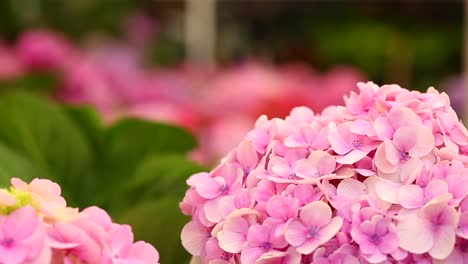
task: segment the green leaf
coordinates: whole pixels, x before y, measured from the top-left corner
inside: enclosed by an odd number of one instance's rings
[[[160,123],[156,123],[135,119],[125,119],[120,121],[106,131],[104,138],[105,162],[103,162],[102,175],[107,178],[109,184],[114,188],[121,188],[124,183],[128,182],[129,178],[133,173],[137,165],[148,156],[156,154],[175,154],[173,153],[185,154],[196,146],[194,137],[183,129],[176,127]]]
[[[116,156],[132,154],[167,153],[184,153],[196,147],[196,141],[194,137],[184,129],[166,124],[146,121],[138,119],[129,118],[120,120],[107,131],[106,135],[109,151]]]
[[[187,188],[186,179],[191,175],[197,172],[206,170],[199,165],[189,160],[185,156],[174,154],[171,155],[157,156],[150,156],[140,163],[125,188],[123,195],[120,196],[121,199],[114,199],[115,204],[115,208],[120,207],[125,204],[151,200],[168,195],[173,196],[181,200]]]
[[[188,217],[181,215],[179,208],[179,199],[168,196],[161,199],[144,203],[124,212],[118,219],[120,222],[130,224],[132,227],[136,240],[143,240],[153,244],[158,250],[160,254],[160,263],[188,263],[189,255],[182,246],[180,240],[180,233],[185,223],[189,221]]]
[[[0,188],[6,188],[10,186],[10,179],[13,177],[20,178],[25,181],[29,182],[39,174],[40,174],[32,165],[28,160],[4,145],[0,143]]]
[[[86,137],[95,151],[100,152],[102,151],[102,145],[103,141],[102,137],[105,129],[103,122],[100,115],[94,108],[87,106],[63,105],[62,107],[66,112],[71,119],[77,124],[79,128]]]
[[[96,192],[96,180],[93,174],[94,160],[89,143],[73,121],[64,113],[62,109],[43,98],[24,93],[10,93],[0,97],[0,124],[4,127],[0,131],[0,140],[32,162],[40,174],[36,177],[49,178],[58,182],[63,188],[68,200],[73,201],[79,201],[81,205],[90,204]]]
[[[0,81],[0,87],[2,91],[23,89],[25,90],[37,92],[50,92],[57,87],[58,78],[55,74],[46,72],[39,73],[30,73],[21,77],[17,79],[6,81]]]

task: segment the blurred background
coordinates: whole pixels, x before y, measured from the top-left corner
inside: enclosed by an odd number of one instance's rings
[[[47,0],[0,0],[0,148],[0,173],[2,185],[12,176],[25,178],[44,177],[53,179],[61,184],[65,195],[75,206],[83,207],[96,204],[109,210],[118,221],[132,223],[137,238],[152,241],[161,252],[162,263],[183,263],[189,259],[179,244],[180,228],[186,220],[176,209],[186,188],[185,180],[190,174],[209,168],[229,152],[252,127],[259,116],[265,114],[269,117],[285,117],[294,106],[307,105],[317,113],[330,104],[341,104],[343,96],[356,89],[356,82],[372,80],[378,84],[397,83],[406,88],[423,91],[432,86],[449,94],[454,108],[461,116],[463,105],[462,65],[464,6],[462,1],[369,1],[189,0],[91,0],[69,1]]]

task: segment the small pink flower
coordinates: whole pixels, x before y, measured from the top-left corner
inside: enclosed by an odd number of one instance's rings
[[[204,198],[211,199],[224,195],[232,193],[240,187],[240,179],[242,176],[242,171],[234,166],[224,166],[219,168],[211,174],[206,173],[202,173],[196,174],[191,177],[187,181],[189,185],[194,186],[198,193]]]
[[[370,138],[364,134],[359,134],[362,132],[356,131],[352,132],[352,122],[348,122],[338,126],[334,123],[330,123],[328,138],[330,142],[332,149],[338,154],[344,156],[337,158],[337,162],[343,164],[352,164],[360,160],[365,157],[368,153],[377,148],[379,142]]]
[[[418,254],[427,253],[434,258],[439,259],[443,259],[449,256],[453,249],[455,244],[455,239],[458,222],[458,215],[456,210],[452,207],[448,206],[448,201],[450,197],[444,196],[431,201],[419,211],[410,212],[406,215],[402,216],[403,218],[399,223],[397,227],[400,240],[400,247],[412,253]]]
[[[466,128],[460,123],[456,114],[452,109],[446,113],[438,113],[438,122],[443,136],[444,145],[457,151],[458,151],[459,146],[464,146],[468,145],[468,132]]]
[[[307,148],[319,150],[324,150],[330,145],[327,138],[328,131],[328,127],[324,127],[322,128],[318,126],[308,125],[306,125],[299,127],[298,131],[292,134],[286,138],[284,142],[287,147],[294,148]]]
[[[280,250],[280,249],[284,248],[287,244],[282,237],[275,235],[275,226],[269,226],[257,224],[250,227],[247,234],[247,239],[245,247],[241,253],[241,263],[246,264],[253,264],[263,257],[271,258],[273,254],[273,256],[278,257],[285,256],[287,253]]]
[[[325,202],[317,201],[304,206],[300,212],[299,217],[290,222],[286,228],[285,237],[286,241],[292,246],[297,247],[297,251],[302,254],[310,254],[317,248],[328,241],[339,231],[343,224],[341,217],[332,217],[332,212],[329,206]]]
[[[384,143],[378,147],[375,156],[375,163],[377,168],[382,172],[387,174],[399,172],[400,169],[405,169],[405,164],[407,163],[411,166],[418,166],[413,164],[418,162],[418,159],[430,153],[434,147],[434,137],[429,129],[420,125],[416,125],[414,126],[407,126],[397,129],[392,140],[385,139]],[[405,177],[406,172],[401,172],[401,178],[406,182],[411,183],[416,179]],[[415,133],[419,136],[414,137]]]
[[[380,140],[388,139],[392,140],[396,130],[401,127],[408,126],[412,126],[418,124],[422,124],[421,118],[413,112],[414,111],[406,107],[399,107],[395,108],[391,108],[388,117],[380,117],[375,120],[373,125]]]
[[[213,237],[206,242],[203,253],[201,256],[203,263],[224,264],[235,264],[235,261],[233,257],[234,255],[231,253],[225,251],[220,248],[217,238]]]
[[[391,220],[380,215],[374,215],[370,220],[366,220],[352,228],[351,235],[354,240],[359,246],[362,256],[368,261],[372,263],[379,263],[384,261],[387,259],[387,255],[398,249],[399,245],[399,241],[396,232],[396,228]]]
[[[320,150],[315,151],[311,152],[307,159],[297,161],[294,165],[294,173],[299,177],[304,179],[311,178],[319,178],[330,175],[334,173],[336,168],[336,162],[334,157],[328,153]]]

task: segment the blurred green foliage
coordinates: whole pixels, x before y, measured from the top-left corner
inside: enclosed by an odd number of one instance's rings
[[[117,222],[127,223],[133,225],[136,239],[144,239],[154,244],[161,253],[161,263],[182,263],[188,261],[188,256],[180,245],[179,235],[186,218],[179,212],[178,203],[182,200],[186,187],[185,181],[189,175],[204,169],[198,165],[186,159],[186,154],[197,145],[193,136],[179,128],[160,123],[154,123],[133,119],[125,119],[109,127],[103,125],[97,113],[89,108],[57,105],[44,97],[21,91],[9,91],[0,96],[0,173],[0,187],[8,187],[10,177],[18,177],[28,181],[34,178],[48,178],[60,184],[64,195],[70,205],[82,208],[93,205],[97,205],[107,210]]]

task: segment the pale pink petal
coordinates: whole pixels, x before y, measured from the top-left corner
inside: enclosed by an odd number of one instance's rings
[[[301,222],[297,220],[294,220],[287,224],[286,230],[284,236],[287,242],[293,246],[298,246],[303,244],[306,240],[306,235],[308,231],[308,230]]]
[[[398,204],[399,202],[398,196],[397,194],[399,189],[401,185],[397,183],[390,181],[381,179],[381,180],[376,183],[375,186],[376,193],[379,198],[387,202]]]
[[[398,189],[398,193],[397,193],[399,204],[408,209],[413,209],[422,207],[424,204],[424,194],[423,190],[420,186],[416,185],[404,185],[399,188]]]
[[[318,175],[318,171],[315,163],[309,159],[301,159],[303,160],[296,161],[294,164],[294,173],[299,177],[307,179],[308,178],[316,178],[320,175]]]
[[[323,156],[318,160],[317,165],[317,169],[321,175],[325,175],[332,174],[335,169],[336,165],[336,162],[334,157],[329,154],[325,152],[324,152]]]
[[[27,191],[28,189],[28,184],[22,180],[18,178],[12,178],[10,181],[12,186],[16,189],[24,191]]]
[[[288,220],[290,217],[296,217],[298,206],[297,200],[293,200],[289,198],[283,196],[277,195],[269,199],[266,206],[266,210],[268,214],[272,217],[283,220],[284,221]]]
[[[411,158],[406,162],[402,165],[399,173],[400,175],[400,179],[403,184],[409,184],[414,183],[415,180],[420,176],[423,165],[423,163],[417,158]]]
[[[422,157],[430,153],[434,148],[434,137],[431,130],[428,128],[424,126],[414,126],[412,127],[408,127],[409,133],[414,136],[412,137],[417,139],[417,140],[416,144],[410,149],[406,149],[409,151],[409,155],[412,157]],[[414,135],[419,135],[415,138]]]
[[[61,189],[59,185],[47,179],[33,179],[29,185],[30,189],[42,197],[51,199],[55,199],[59,197],[61,193]]]
[[[39,220],[36,211],[33,207],[29,206],[25,206],[14,211],[6,218],[2,225],[3,236],[13,238],[18,240],[22,240],[26,238],[32,234],[39,226]]]
[[[406,107],[396,107],[391,109],[389,114],[389,118],[388,120],[391,125],[393,128],[397,128],[405,126],[410,126],[421,123],[421,119],[418,115],[417,116],[413,110]]]
[[[262,256],[264,252],[261,248],[257,247],[249,247],[242,250],[240,259],[242,264],[255,264],[258,259]]]
[[[392,173],[397,171],[398,167],[388,161],[386,151],[386,144],[382,143],[377,149],[374,160],[376,167],[381,171],[385,173]]]
[[[182,230],[181,235],[182,244],[187,251],[192,255],[199,256],[204,243],[209,238],[209,234],[205,227],[195,222],[191,221],[191,222],[187,223]]]
[[[298,252],[302,254],[307,255],[311,253],[315,250],[321,245],[322,245],[321,241],[320,241],[317,239],[310,239],[306,241],[305,242],[305,243],[296,248],[297,252]]]
[[[125,252],[122,256],[123,258],[130,259],[134,259],[139,261],[141,261],[136,263],[139,263],[150,264],[155,263],[159,263],[159,254],[157,250],[150,244],[142,241],[138,241],[130,246]]]
[[[200,196],[207,199],[211,199],[216,197],[220,195],[220,188],[221,186],[219,182],[212,178],[207,177],[202,181],[198,182],[196,186],[195,187]]]
[[[460,238],[468,239],[468,212],[463,212],[465,213],[460,214],[459,225],[457,231],[457,236],[462,237]]]
[[[25,246],[18,245],[13,248],[6,247],[0,246],[0,263],[11,264],[19,264],[24,263],[25,260],[28,254],[29,248]]]
[[[431,199],[438,196],[446,194],[449,192],[449,188],[447,183],[445,181],[438,179],[433,179],[427,184],[424,190],[425,196]]]
[[[338,130],[337,126],[333,123],[330,123],[329,128],[329,130],[328,139],[331,145],[331,146],[335,152],[341,155],[343,155],[349,152],[352,148],[351,144],[346,141],[342,136]]]
[[[359,150],[361,149],[353,149],[353,150],[346,154],[346,155],[339,157],[337,157],[336,162],[340,163],[341,164],[353,164],[367,156],[367,154],[370,152]]]
[[[393,139],[394,129],[391,125],[386,117],[378,117],[374,122],[373,126],[379,139],[383,140],[387,138],[388,139]]]
[[[414,127],[400,127],[400,128],[396,130],[395,135],[394,133],[393,143],[398,150],[403,151],[408,151],[414,147],[415,147],[417,143],[417,138],[420,136],[414,130]],[[415,135],[418,135],[418,137],[415,137]],[[432,137],[432,132],[431,135]]]
[[[427,252],[432,248],[434,244],[434,240],[432,228],[432,224],[426,220],[422,218],[418,217],[417,213],[413,213],[406,216],[406,218],[399,222],[397,226],[397,230],[398,236],[400,240],[400,247],[403,249],[415,254],[421,254]]]
[[[429,254],[434,258],[439,259],[444,259],[448,257],[454,248],[455,242],[455,231],[453,227],[447,226],[438,226],[434,231],[434,242],[433,247],[429,250]]]
[[[236,156],[237,160],[241,165],[243,168],[250,171],[251,170],[257,165],[258,161],[258,157],[257,153],[252,145],[249,141],[245,140],[243,140],[239,145],[236,150]]]
[[[338,184],[337,189],[337,195],[342,196],[349,197],[350,199],[354,198],[358,198],[365,194],[366,193],[366,189],[365,185],[361,182],[357,180],[349,178],[348,179],[344,179]]]
[[[112,231],[110,235],[111,237],[110,245],[113,250],[119,252],[124,248],[130,246],[133,242],[133,234],[130,226],[128,225],[117,225]]]
[[[321,243],[325,243],[327,242],[336,235],[343,225],[343,221],[341,217],[335,217],[331,219],[331,221],[327,225],[321,228],[318,232],[317,236]]]
[[[275,157],[270,160],[271,168],[272,172],[280,176],[286,177],[292,174],[291,168],[290,166],[285,159],[277,157]]]
[[[233,217],[228,220],[223,227],[223,231],[219,232],[217,236],[219,243],[220,248],[228,252],[233,253],[239,253],[243,247],[246,241],[247,234],[249,227],[248,221],[241,217]]]
[[[218,197],[212,200],[208,200],[203,206],[203,210],[208,221],[212,222],[213,223],[217,223],[221,221],[226,214],[224,210],[222,209],[227,208],[233,208],[234,205],[232,204],[233,200],[231,199],[222,199],[226,197]]]
[[[300,218],[307,227],[321,227],[329,223],[332,216],[332,212],[329,206],[325,203],[321,201],[315,201],[317,202],[312,202],[306,205],[301,209],[300,214]]]

